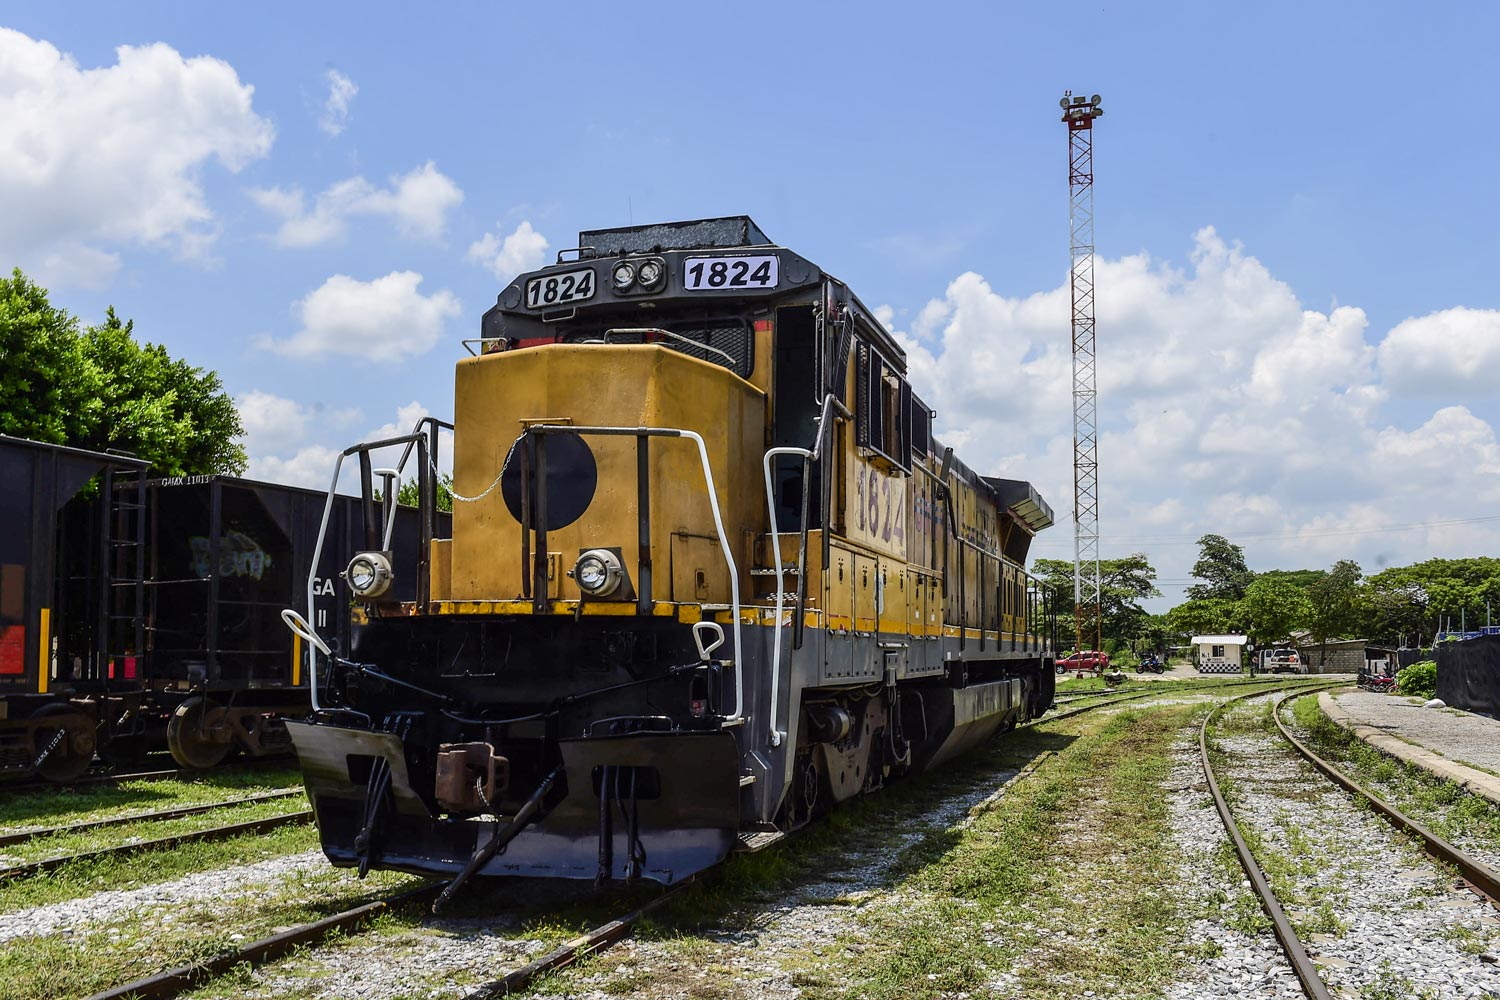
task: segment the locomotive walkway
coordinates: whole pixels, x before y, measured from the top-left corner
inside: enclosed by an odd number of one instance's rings
[[[1500,721],[1451,709],[1426,709],[1418,699],[1360,691],[1320,695],[1319,706],[1328,717],[1377,749],[1430,772],[1492,802],[1500,803],[1500,747]]]

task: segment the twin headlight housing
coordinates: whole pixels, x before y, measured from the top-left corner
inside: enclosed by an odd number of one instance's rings
[[[367,551],[356,554],[350,562],[343,575],[354,595],[361,600],[375,600],[387,593],[393,583],[394,573],[389,554],[378,551]]]
[[[641,259],[623,259],[617,262],[611,270],[610,278],[613,289],[618,293],[624,293],[632,291],[649,292],[659,290],[665,283],[666,271],[665,262],[660,258],[648,257]]]
[[[606,598],[619,592],[627,576],[620,555],[611,549],[595,548],[583,551],[569,573],[583,594],[589,597]],[[379,599],[389,591],[394,580],[393,567],[388,553],[377,551],[368,551],[355,554],[342,575],[357,599],[367,601]]]

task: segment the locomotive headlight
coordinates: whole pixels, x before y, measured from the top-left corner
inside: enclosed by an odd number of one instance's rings
[[[619,589],[623,577],[623,569],[619,557],[613,552],[606,549],[590,549],[581,554],[575,565],[571,574],[582,592],[592,597],[605,597]]]
[[[358,553],[350,562],[343,576],[356,596],[363,600],[373,600],[385,594],[390,588],[394,575],[389,557],[383,552],[371,551]]]
[[[662,261],[655,259],[648,259],[640,264],[637,274],[638,283],[643,289],[654,290],[661,284],[665,274],[665,269]]]
[[[636,281],[636,267],[628,261],[622,261],[614,266],[611,275],[612,284],[617,291],[625,291]]]

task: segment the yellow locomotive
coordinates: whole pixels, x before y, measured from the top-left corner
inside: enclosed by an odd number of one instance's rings
[[[307,640],[315,678],[313,718],[291,726],[326,853],[336,864],[457,875],[450,891],[474,873],[676,882],[721,860],[734,848],[762,846],[833,805],[909,770],[932,766],[1051,705],[1055,646],[1045,594],[1023,568],[1032,536],[1052,523],[1052,510],[1027,482],[977,476],[931,438],[932,410],[910,391],[900,346],[846,286],[794,252],[771,243],[748,217],[581,232],[578,249],[506,286],[456,371],[452,538],[434,538],[435,422],[404,438],[359,444],[343,454],[361,465],[367,544],[343,577],[364,618],[348,651],[334,651],[295,613],[285,617]],[[372,450],[404,443],[423,503],[416,601],[391,600],[390,510],[376,503]]]

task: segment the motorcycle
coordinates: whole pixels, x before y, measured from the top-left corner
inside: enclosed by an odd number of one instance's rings
[[[1147,654],[1139,659],[1136,669],[1137,674],[1148,672],[1162,674],[1166,671],[1166,665],[1154,654]]]

